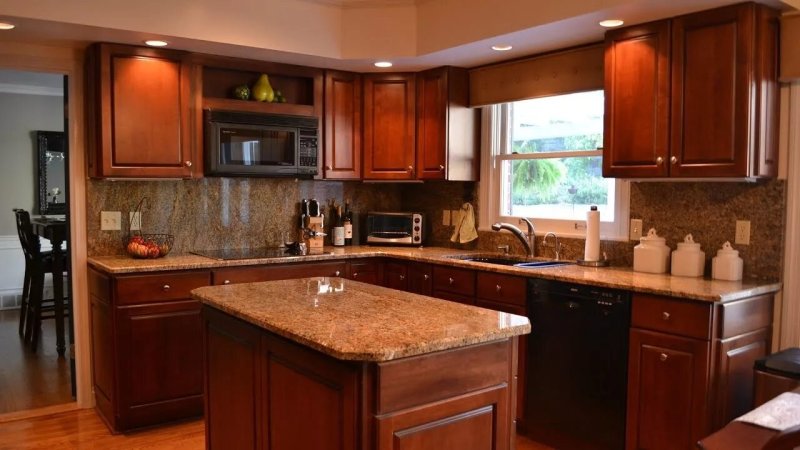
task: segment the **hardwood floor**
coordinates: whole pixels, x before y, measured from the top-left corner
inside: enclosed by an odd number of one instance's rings
[[[41,339],[36,353],[31,352],[23,343],[22,339],[18,334],[18,324],[19,310],[2,310],[0,316],[0,414],[44,407],[72,402],[69,365],[68,359],[58,356],[56,349],[54,320],[43,320]]]
[[[0,450],[75,449],[129,450],[133,449],[164,450],[180,449],[185,450],[201,450],[205,449],[204,422],[200,420],[131,433],[124,435],[112,435],[93,409],[86,409],[54,415],[0,424]],[[517,437],[517,450],[553,450],[548,447],[542,446],[523,437]]]

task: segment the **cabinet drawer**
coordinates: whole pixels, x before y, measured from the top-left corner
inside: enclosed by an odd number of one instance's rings
[[[711,332],[711,312],[712,304],[706,303],[685,301],[664,297],[635,294],[633,298],[632,309],[632,326],[702,339],[709,339]]]
[[[332,262],[330,263],[316,263],[285,265],[270,265],[227,268],[213,270],[213,280],[215,285],[244,283],[323,276],[327,277],[344,276],[345,272],[345,262]]]
[[[120,277],[116,279],[116,302],[121,305],[143,303],[150,303],[191,298],[190,291],[196,288],[211,285],[210,274],[207,270],[198,272],[178,272]]]
[[[477,298],[487,300],[524,307],[526,304],[526,280],[525,278],[486,272],[479,272],[477,275]]]
[[[443,291],[457,294],[465,296],[475,296],[475,271],[441,266],[435,266],[433,269],[433,291]]]

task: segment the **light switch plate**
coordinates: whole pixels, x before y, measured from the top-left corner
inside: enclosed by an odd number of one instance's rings
[[[630,227],[629,236],[630,240],[639,240],[642,236],[642,228],[643,224],[642,219],[630,219]]]
[[[750,245],[750,221],[744,220],[736,220],[735,240],[735,244],[742,245]]]
[[[450,210],[443,210],[442,221],[442,225],[445,226],[449,226],[451,222],[451,217]]]
[[[137,231],[141,230],[142,225],[141,224],[141,214],[140,210],[135,212],[129,212],[130,231]]]
[[[117,211],[101,211],[101,222],[100,227],[102,231],[117,231],[121,230],[121,212]]]

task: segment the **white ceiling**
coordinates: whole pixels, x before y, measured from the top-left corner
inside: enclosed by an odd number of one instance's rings
[[[414,71],[446,64],[471,67],[601,40],[605,30],[596,23],[605,18],[624,18],[629,25],[735,3],[739,0],[516,0],[229,0],[138,0],[134,2],[109,2],[105,0],[84,0],[77,6],[65,8],[61,0],[3,0],[0,4],[0,19],[12,20],[18,26],[14,30],[0,32],[0,40],[29,41],[47,43],[85,43],[100,41],[140,44],[145,39],[162,38],[170,42],[171,47],[198,52],[357,71],[379,71],[371,64],[379,58],[394,61],[393,71]],[[759,0],[785,10],[800,0]],[[510,44],[515,48],[508,52],[495,52],[489,48],[495,44]]]

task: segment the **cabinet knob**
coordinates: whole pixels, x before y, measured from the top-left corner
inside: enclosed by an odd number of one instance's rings
[[[352,278],[357,278],[358,274],[357,272],[354,272],[352,276],[354,277]]]
[[[166,284],[162,286],[162,290],[165,291],[169,291],[171,287],[169,286],[171,285]]]
[[[413,171],[413,166],[411,165],[410,164],[407,168],[408,171]]]
[[[193,163],[192,162],[187,160],[187,161],[184,162],[184,164],[188,169],[188,167],[192,167]]]
[[[403,280],[405,280],[405,275],[401,275],[403,274],[399,275],[399,279],[402,281]]]
[[[659,360],[663,362],[667,361],[668,357],[669,356],[665,353],[661,353],[659,356]]]
[[[672,156],[670,159],[672,165],[673,163],[673,165],[677,163],[677,161],[678,161],[676,156]]]
[[[444,165],[440,165],[438,166],[440,171],[444,171],[445,168]]]
[[[428,280],[429,279],[429,275],[425,274],[424,273],[423,278],[424,280]]]
[[[327,170],[332,170],[332,166],[330,165],[326,165],[325,168]]]
[[[338,270],[334,272],[334,275],[337,277],[341,276],[340,275],[340,271]]]
[[[448,283],[452,285],[453,284],[455,280],[451,277],[449,277],[448,281],[450,282]]]
[[[656,158],[656,164],[660,166],[661,165],[663,164],[663,158],[660,156]]]
[[[227,285],[231,284],[231,281],[227,279],[223,281],[224,286],[225,285]]]
[[[498,285],[500,284],[496,285],[496,292],[499,293],[500,293],[502,289],[500,285]]]
[[[663,312],[662,315],[663,320],[667,321],[669,320],[671,316],[670,313],[666,312]]]

